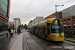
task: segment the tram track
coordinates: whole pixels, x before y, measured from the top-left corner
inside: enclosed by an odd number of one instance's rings
[[[62,46],[64,48],[66,49],[64,50],[75,50],[75,46],[66,42],[62,42],[64,43],[57,43],[57,45]]]
[[[70,42],[75,43],[75,41],[69,40],[70,39],[65,39],[65,41],[69,41]]]
[[[38,44],[45,50],[47,49],[44,47],[38,42],[29,34],[36,42]]]
[[[50,45],[61,47],[59,46],[62,46],[55,43],[49,41],[45,41],[49,43],[46,44],[46,46],[50,46],[51,47]],[[47,48],[36,40],[31,34],[30,35],[40,46],[44,48],[44,50],[47,50]],[[63,47],[64,50],[68,50],[66,49]],[[56,49],[55,48],[55,50],[56,50]]]
[[[73,42],[69,42],[71,41],[64,40],[64,43],[67,43],[71,45],[75,46],[75,43]]]
[[[72,49],[65,49],[65,47],[70,46],[75,46],[75,45],[73,45],[63,41],[63,43],[57,43],[59,42],[55,43],[57,42],[46,41],[49,43],[46,45],[50,45],[50,43],[55,44],[57,46],[63,46],[61,47],[65,50],[74,50]],[[44,48],[44,50],[47,50],[42,44],[37,41],[36,40],[33,36],[35,35],[31,35],[30,33],[30,35],[38,44]],[[41,39],[41,38],[40,37],[40,39]]]
[[[70,45],[74,45],[75,47],[75,41],[73,41],[65,39],[64,42],[70,44]]]
[[[23,50],[30,50],[28,44],[26,37],[23,35]]]
[[[50,42],[55,44],[59,46],[62,46],[65,50],[75,50],[75,42],[74,44],[71,42],[63,40],[65,41],[61,42],[57,43],[59,42],[55,43],[57,42],[51,42],[50,40]],[[67,46],[67,49],[66,48]],[[69,48],[68,49],[68,47],[69,47]],[[71,47],[72,47],[72,48],[71,49]],[[74,46],[74,49],[73,48]]]
[[[46,50],[44,48],[39,45],[38,46],[38,42],[37,44],[36,41],[29,35],[28,35],[27,31],[24,35],[23,33],[23,39],[22,37],[23,41],[23,44],[22,42],[23,46],[23,50]]]

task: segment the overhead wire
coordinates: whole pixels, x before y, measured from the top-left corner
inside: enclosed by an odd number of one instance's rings
[[[40,13],[50,5],[54,0],[52,0],[48,5],[39,12]]]
[[[26,16],[27,16],[30,8],[33,0],[31,0],[31,2],[27,11]]]
[[[49,6],[54,0],[51,0],[53,1],[49,1],[51,2],[46,6],[38,13],[37,14],[41,13],[41,12]]]
[[[40,13],[50,5],[54,0],[51,0],[53,1],[49,1],[51,2],[41,10],[38,14]],[[27,12],[26,15],[27,16],[31,6],[33,0],[31,0],[31,2]]]
[[[22,23],[27,23],[25,22],[29,23],[27,22],[31,20],[21,20]]]

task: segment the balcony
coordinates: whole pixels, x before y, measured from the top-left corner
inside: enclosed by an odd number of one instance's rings
[[[75,26],[75,24],[72,25]]]
[[[63,22],[66,23],[66,22],[67,21]]]
[[[66,26],[68,25],[64,25],[62,26]]]
[[[68,25],[66,26],[70,26],[72,25]]]
[[[72,21],[67,21],[70,22]]]

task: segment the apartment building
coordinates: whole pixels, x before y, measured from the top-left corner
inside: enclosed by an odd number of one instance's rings
[[[44,20],[44,17],[40,16],[37,16],[34,20],[34,24],[38,23]]]
[[[10,0],[0,0],[0,32],[8,30],[8,26],[9,16],[10,4]]]
[[[67,8],[63,10],[62,11],[62,19],[61,20],[64,28],[75,28],[75,10],[74,12],[75,8],[75,5],[72,6]]]
[[[14,28],[16,28],[17,29],[21,24],[20,18],[14,18],[13,20],[14,24]]]
[[[28,26],[31,26],[37,24],[45,19],[44,18],[43,16],[37,16],[35,19],[31,20],[28,24]]]
[[[57,12],[53,13],[48,16],[44,18],[45,20],[51,18],[60,18],[61,20],[62,16],[62,12],[58,12],[56,13]]]
[[[68,17],[61,19],[63,27],[66,28],[75,28],[75,16],[71,16],[69,17]]]
[[[13,28],[14,22],[8,22],[8,28],[14,29]]]

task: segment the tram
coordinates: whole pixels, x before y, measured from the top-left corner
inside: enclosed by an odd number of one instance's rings
[[[41,37],[42,38],[43,38],[50,41],[63,41],[64,39],[64,34],[61,22],[61,20],[56,18],[51,18],[46,20],[45,20],[39,23],[34,26],[34,24],[31,28],[33,29],[31,29],[31,33]]]

